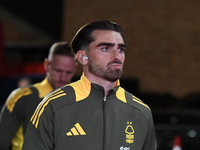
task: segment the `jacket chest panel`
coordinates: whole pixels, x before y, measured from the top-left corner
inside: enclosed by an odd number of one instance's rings
[[[139,111],[131,106],[118,100],[108,98],[106,102],[100,99],[90,100],[84,100],[64,107],[56,114],[55,119],[54,129],[56,129],[55,133],[56,145],[66,145],[67,147],[72,146],[71,149],[79,149],[81,145],[87,149],[91,149],[90,145],[102,149],[118,149],[122,146],[127,147],[133,147],[137,141],[144,141],[144,136],[147,128],[142,125],[146,121]],[[59,115],[65,116],[66,119],[60,119]],[[90,140],[93,139],[93,142]]]

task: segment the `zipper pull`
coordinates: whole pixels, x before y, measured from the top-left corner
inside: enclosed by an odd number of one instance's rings
[[[108,97],[104,96],[104,102],[108,99],[106,98]]]

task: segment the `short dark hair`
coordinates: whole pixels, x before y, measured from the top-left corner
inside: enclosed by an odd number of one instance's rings
[[[61,42],[57,42],[52,45],[49,52],[49,57],[52,57],[56,55],[61,55],[70,57],[74,57],[74,55],[71,48],[69,43],[62,41]]]
[[[71,46],[74,54],[76,54],[78,50],[80,50],[87,47],[89,44],[95,40],[91,35],[93,31],[98,30],[110,30],[115,31],[120,33],[123,39],[124,39],[123,31],[122,27],[117,24],[116,23],[105,20],[101,20],[99,21],[95,21],[88,23],[79,29],[78,31],[73,38],[71,42]]]

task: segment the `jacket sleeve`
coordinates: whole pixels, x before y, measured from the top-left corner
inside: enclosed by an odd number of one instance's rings
[[[1,111],[0,118],[0,150],[9,150],[10,146],[11,146],[12,140],[14,136],[20,125],[20,121],[18,117],[19,116],[17,111],[20,110],[16,107],[18,107],[15,102],[17,101],[12,101],[12,98],[15,97],[15,94],[18,90],[19,89],[15,90],[10,94],[3,107]]]
[[[150,115],[148,126],[148,131],[146,137],[145,142],[143,146],[142,150],[156,150],[156,143],[155,130],[153,120],[152,115]]]
[[[51,107],[50,104],[47,104],[43,109],[42,101],[38,106],[33,115],[29,123],[26,131],[23,145],[22,150],[53,150],[54,141],[53,138],[53,117],[52,112],[53,112]]]

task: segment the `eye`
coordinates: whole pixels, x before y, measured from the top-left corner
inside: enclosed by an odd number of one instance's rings
[[[62,70],[61,70],[54,68],[52,69],[57,73],[62,73]]]
[[[103,46],[102,51],[108,51],[109,49],[109,47],[104,47]]]
[[[123,46],[122,48],[118,48],[118,51],[122,53],[126,50],[125,49]]]

